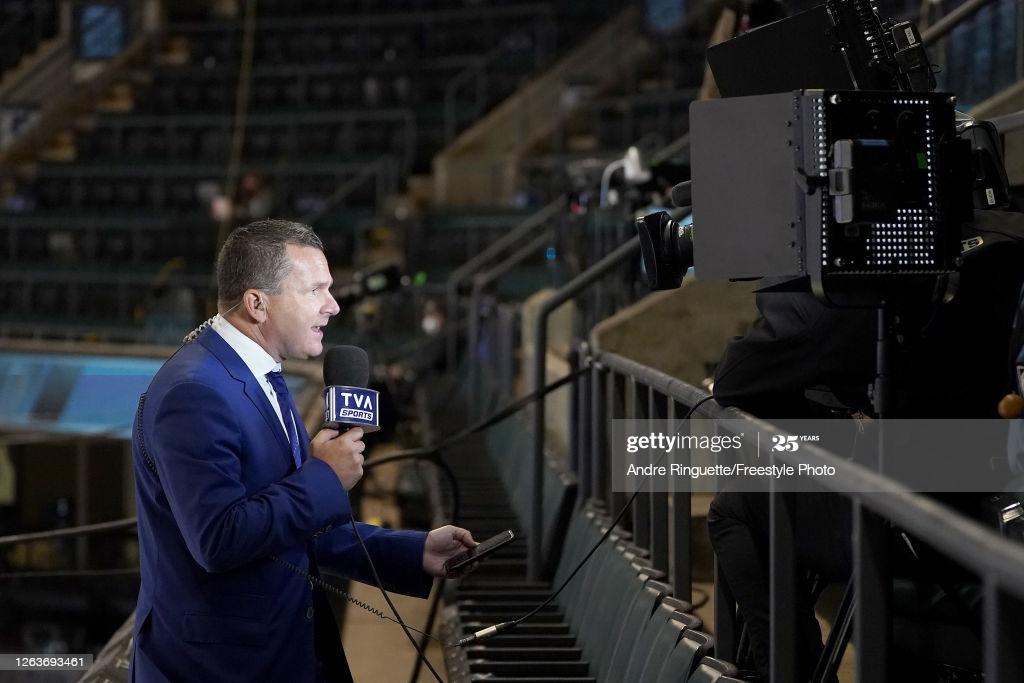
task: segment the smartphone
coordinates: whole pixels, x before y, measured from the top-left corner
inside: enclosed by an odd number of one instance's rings
[[[471,549],[447,560],[444,565],[446,575],[450,578],[458,577],[472,565],[503,546],[511,542],[515,537],[514,531],[506,530],[488,539]]]

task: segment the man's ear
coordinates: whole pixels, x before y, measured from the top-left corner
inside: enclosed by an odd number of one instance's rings
[[[257,323],[262,323],[266,321],[267,317],[267,311],[266,296],[261,290],[253,289],[247,289],[243,295],[242,302],[242,306],[245,310],[248,317],[249,317]]]

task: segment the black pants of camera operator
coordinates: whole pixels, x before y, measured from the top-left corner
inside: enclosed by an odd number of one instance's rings
[[[707,517],[710,537],[722,571],[739,608],[747,633],[756,670],[767,679],[769,666],[769,495],[764,492],[740,492],[727,490],[716,494]],[[794,496],[795,548],[798,566],[835,581],[844,581],[851,571],[852,563],[851,532],[852,517],[850,500],[836,494],[824,493],[799,493]],[[795,604],[797,637],[796,648],[798,681],[809,681],[823,648],[820,630],[814,612],[810,585],[801,574],[797,582],[797,593],[792,598]]]

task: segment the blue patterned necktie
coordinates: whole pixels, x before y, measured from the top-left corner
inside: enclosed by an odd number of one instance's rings
[[[281,372],[273,371],[266,374],[275,392],[282,417],[287,429],[292,455],[296,468],[301,467],[302,461],[294,413],[291,408],[292,402],[285,380]]]

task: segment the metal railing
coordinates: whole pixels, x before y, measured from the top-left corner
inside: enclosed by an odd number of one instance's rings
[[[590,120],[590,130],[597,132],[603,149],[616,148],[624,149],[634,144],[644,149],[661,149],[675,139],[687,133],[689,104],[697,97],[697,89],[683,89],[629,94],[620,96],[600,98],[586,105],[583,112]],[[556,133],[557,149],[566,149],[567,143],[564,120]],[[645,137],[650,141],[642,146],[638,141]]]
[[[892,524],[981,576],[984,604],[984,663],[986,680],[1017,681],[1024,673],[1024,659],[1011,654],[1022,632],[1018,611],[1024,603],[1024,549],[953,510],[857,464],[815,446],[801,447],[799,457],[770,449],[771,439],[762,439],[765,446],[757,456],[770,463],[833,467],[838,475],[813,477],[818,486],[852,500],[856,543],[853,554],[854,599],[858,681],[885,681],[893,651],[887,635],[892,616],[892,575],[884,552]],[[580,484],[581,500],[598,499],[610,510],[619,510],[627,495],[613,490],[611,455],[612,419],[677,421],[695,407],[695,418],[718,421],[719,433],[737,434],[744,424],[764,434],[785,434],[778,428],[734,408],[724,408],[713,402],[706,391],[617,354],[601,351],[595,338],[579,347],[578,358],[591,370],[575,381],[570,429],[572,468]],[[665,572],[676,596],[690,596],[692,589],[691,491],[685,483],[661,493],[639,493],[626,523],[635,544],[649,551],[652,566]],[[796,567],[791,493],[772,492],[770,538],[773,560],[770,578],[773,606],[772,681],[795,681],[795,613],[791,607]],[[533,349],[533,388],[545,385],[546,316],[636,253],[638,246],[631,240],[558,292],[539,312]],[[719,593],[716,608],[716,655],[730,659],[736,656],[735,606]],[[546,440],[543,401],[536,403],[533,416],[534,452],[529,465],[535,475],[538,455],[543,456]],[[529,539],[541,538],[542,482],[533,477]],[[530,572],[536,572],[541,550],[537,541],[529,541]]]
[[[447,279],[445,290],[445,298],[448,321],[446,336],[446,361],[448,369],[453,369],[456,364],[460,310],[459,292],[462,285],[472,275],[478,272],[535,232],[544,228],[552,221],[560,215],[565,203],[560,199],[556,199],[524,220],[516,227],[491,244],[478,254],[454,270]]]
[[[444,93],[444,140],[446,144],[452,142],[463,125],[478,119],[502,92],[496,92],[493,86],[495,71],[507,69],[507,62],[521,56],[520,42],[524,40],[530,41],[530,66],[537,70],[554,52],[552,33],[554,14],[552,6],[547,6],[544,11],[538,12],[529,28],[507,37],[498,45],[482,56],[478,58],[449,80]],[[471,89],[471,97],[467,99],[463,94]]]
[[[541,233],[515,251],[498,264],[474,277],[469,302],[469,322],[467,347],[471,357],[477,357],[480,335],[483,294],[486,288],[515,268],[528,261],[531,257],[535,258],[541,255],[545,247],[549,245],[555,232],[549,229]],[[471,363],[469,369],[469,379],[471,394],[476,399],[480,398],[478,382],[478,363]],[[477,409],[482,409],[481,402],[478,400],[473,402]]]
[[[987,681],[1018,681],[1024,674],[1024,660],[1005,649],[1023,634],[1018,618],[1024,591],[1024,547],[916,492],[811,444],[798,455],[766,449],[760,454],[764,462],[835,467],[836,476],[814,476],[817,485],[850,499],[854,507],[854,568],[858,681],[885,681],[891,651],[884,637],[891,616],[891,574],[884,570],[881,554],[888,532],[883,519],[915,536],[979,575],[984,589],[984,668]],[[737,421],[760,431],[782,433],[778,429],[739,410],[719,406],[702,390],[616,354],[600,351],[591,341],[590,376],[581,383],[585,400],[575,417],[580,433],[590,436],[582,445],[578,476],[583,496],[604,501],[612,509],[618,509],[626,495],[612,492],[609,447],[611,420],[618,418],[673,420],[700,402],[695,414],[718,422],[720,432],[738,433]],[[635,543],[651,551],[652,565],[667,572],[676,595],[689,596],[692,579],[690,553],[690,492],[682,486],[669,493],[640,493],[634,504],[630,523]],[[794,681],[795,614],[783,605],[791,601],[795,565],[790,494],[774,493],[770,540],[773,560],[770,572],[773,612],[773,681]],[[736,642],[734,606],[719,597],[715,612],[717,657],[734,658]]]
[[[533,347],[532,388],[537,391],[546,384],[548,319],[556,309],[576,296],[627,261],[640,255],[639,238],[633,238],[583,272],[557,291],[543,304],[536,317]],[[540,400],[534,405],[533,420],[533,456],[530,464],[532,475],[533,493],[528,541],[528,575],[533,580],[539,580],[543,567],[542,547],[543,525],[543,490],[545,423],[545,400]]]

